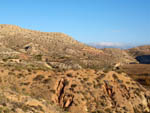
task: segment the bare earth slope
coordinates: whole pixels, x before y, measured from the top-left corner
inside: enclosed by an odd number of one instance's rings
[[[0,26],[0,46],[2,50],[0,54],[1,55],[1,59],[7,60],[12,59],[22,60],[22,64],[31,63],[35,61],[36,61],[37,64],[37,60],[44,65],[46,64],[53,68],[66,69],[77,69],[86,68],[101,69],[105,67],[109,67],[115,64],[120,62],[123,63],[128,63],[134,60],[133,59],[132,57],[131,57],[126,53],[122,51],[117,50],[118,52],[117,51],[118,56],[116,58],[116,54],[112,54],[110,50],[110,52],[106,52],[103,50],[98,49],[88,46],[77,41],[67,35],[62,33],[48,32],[42,32],[24,29],[17,26],[11,25],[7,25],[3,24],[1,25]],[[111,50],[114,51],[115,53],[115,50]],[[34,65],[35,63],[31,64]],[[121,57],[124,56],[126,57]]]
[[[3,91],[0,93],[6,96],[5,97],[11,99],[8,101],[4,101],[7,107],[11,111],[14,107],[14,112],[17,112],[18,108],[26,112],[33,110],[32,112],[38,111],[38,112],[42,111],[41,109],[47,113],[46,109],[49,109],[51,113],[52,111],[51,109],[56,110],[56,106],[51,105],[56,105],[71,113],[120,113],[118,112],[125,113],[123,112],[130,113],[146,113],[150,112],[150,92],[146,90],[143,86],[131,79],[127,74],[123,73],[118,73],[111,71],[107,73],[102,71],[86,70],[76,70],[78,71],[69,70],[65,72],[59,72],[40,70],[16,70],[12,67],[7,68],[2,66],[0,72],[1,78],[1,87],[6,87],[17,93],[13,93],[12,96],[16,96],[12,99],[11,94],[5,95],[5,93],[10,93],[7,91]],[[23,107],[15,106],[16,104],[12,105],[13,101],[24,106]],[[29,99],[25,101],[21,98],[25,95],[31,95],[29,96],[25,96],[25,98]],[[47,101],[47,106],[43,103],[44,99],[46,103]],[[4,106],[3,103],[0,103],[0,106]],[[37,107],[39,103],[39,105],[43,107]],[[26,110],[23,110],[25,105]],[[59,113],[59,110],[57,108],[57,112]],[[13,107],[9,107],[10,104]],[[46,108],[49,106],[51,108]]]
[[[144,45],[146,46],[141,46],[129,49],[128,52],[135,57],[142,55],[149,55],[150,53],[150,45]]]
[[[77,41],[65,34],[61,33],[42,32],[25,29],[12,25],[8,25],[2,24],[0,27],[0,112],[15,113],[150,113],[150,92],[137,82],[133,80],[130,76],[129,69],[125,72],[129,74],[119,72],[117,67],[124,66],[130,63],[137,62],[133,54],[131,54],[130,50],[125,51],[120,49],[98,49],[88,46]],[[112,67],[116,66],[116,68]],[[107,69],[111,69],[111,71]]]
[[[7,87],[7,90],[5,87],[5,89],[1,87],[0,90],[0,113],[65,113],[60,107],[48,102],[49,101],[47,101],[43,99],[37,99],[30,96],[29,95],[21,94],[17,92],[12,90]]]

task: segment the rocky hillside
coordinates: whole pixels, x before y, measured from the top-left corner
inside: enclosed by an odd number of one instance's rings
[[[111,67],[111,66],[120,62],[123,63],[128,63],[133,61],[134,59],[130,58],[128,54],[124,52],[124,54],[121,50],[117,50],[117,57],[116,54],[111,53],[112,50],[106,53],[105,51],[88,46],[77,41],[67,35],[62,33],[48,32],[42,32],[25,29],[12,25],[6,25],[2,24],[1,26],[0,24],[0,44],[1,50],[0,54],[2,62],[4,61],[13,60],[18,61],[18,63],[23,63],[20,65],[27,65],[25,64],[32,65],[40,65],[36,63],[39,63],[43,65],[46,65],[46,67],[55,69],[57,68],[61,70],[72,69],[90,68],[97,69],[101,69],[105,67]]]
[[[147,45],[143,46],[139,46],[134,48],[130,48],[132,49],[127,50],[131,55],[135,57],[143,55],[149,55],[150,53],[150,45]]]
[[[144,45],[146,46],[141,46],[134,48],[132,48],[126,51],[130,52],[128,53],[131,55],[140,63],[143,64],[150,64],[150,46],[148,45]]]
[[[0,113],[66,113],[65,111],[58,106],[57,106],[53,104],[48,101],[41,98],[42,99],[37,99],[28,95],[21,94],[17,92],[12,90],[7,87],[7,89],[3,87],[0,87]]]
[[[132,70],[130,69],[139,64],[131,65],[131,63],[139,63],[136,59],[136,51],[143,51],[143,49],[135,48],[127,50],[115,49],[97,49],[78,42],[71,37],[63,33],[45,32],[36,31],[25,29],[12,25],[6,25],[2,24],[0,27],[0,113],[70,113],[150,113],[150,92],[138,82],[130,75],[137,70]],[[147,70],[143,72],[149,71],[149,65],[147,65]],[[147,55],[143,53],[139,55]],[[140,70],[140,66],[136,69]]]
[[[18,70],[13,67],[1,67],[0,72],[1,88],[6,90],[0,92],[3,97],[1,97],[1,101],[0,105],[3,111],[6,107],[7,110],[20,113],[25,112],[36,113],[34,112],[43,113],[41,112],[48,113],[59,112],[63,113],[62,108],[65,112],[74,113],[115,113],[121,112],[122,113],[126,112],[129,113],[146,113],[150,112],[150,92],[146,90],[143,86],[131,79],[127,74],[123,73],[118,73],[113,71],[107,72],[91,70],[92,69],[84,70],[86,69],[79,70],[73,71],[75,70],[70,70],[63,72],[56,72],[49,70],[50,71],[40,70],[25,70],[27,69]],[[6,88],[11,89],[7,91]]]

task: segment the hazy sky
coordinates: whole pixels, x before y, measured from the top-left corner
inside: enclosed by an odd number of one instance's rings
[[[142,44],[150,44],[150,0],[0,0],[0,24],[14,24],[26,28],[43,31],[50,32],[64,32],[73,37],[77,40],[85,43],[94,42],[112,42]]]

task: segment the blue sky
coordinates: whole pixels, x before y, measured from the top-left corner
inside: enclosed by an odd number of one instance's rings
[[[77,40],[85,43],[96,42],[112,42],[123,43],[146,44],[150,44],[150,0],[0,0],[0,24],[14,24],[26,28],[43,31],[48,32],[63,32],[73,37]]]

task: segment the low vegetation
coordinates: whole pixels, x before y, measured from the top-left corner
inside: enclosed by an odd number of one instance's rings
[[[97,49],[81,43],[75,40],[71,37],[65,34],[53,32],[51,33],[42,32],[24,29],[17,26],[9,25],[0,25],[0,96],[0,113],[71,113],[138,113],[136,112],[143,113],[150,112],[150,92],[145,88],[148,88],[150,84],[150,69],[149,65],[143,64],[138,64],[135,58],[139,55],[144,55],[150,52],[149,46],[145,47],[139,47],[127,50],[115,49]]]

